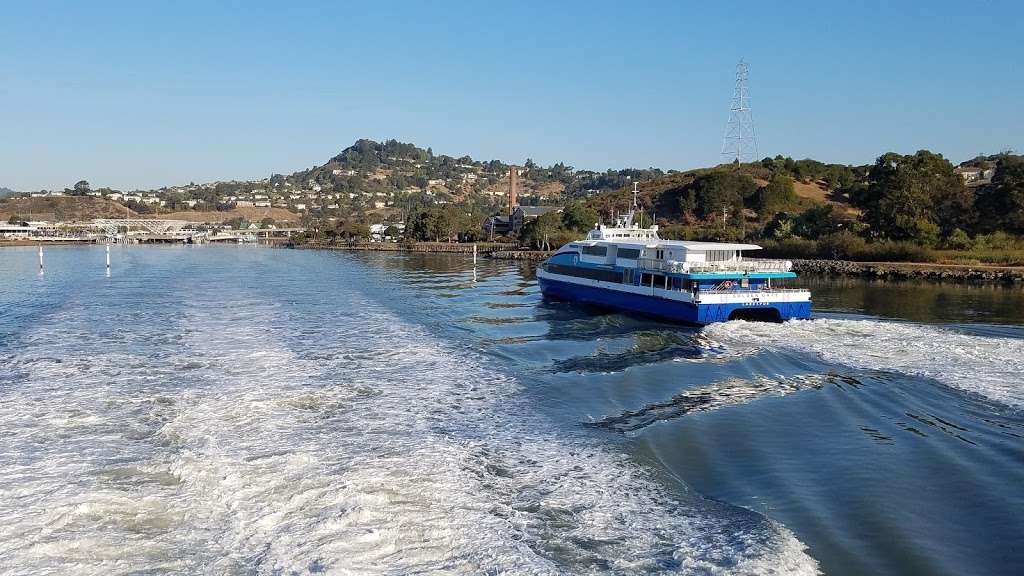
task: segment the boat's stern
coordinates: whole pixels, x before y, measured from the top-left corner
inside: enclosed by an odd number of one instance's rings
[[[697,309],[697,321],[701,324],[734,320],[745,320],[779,322],[796,319],[809,319],[811,315],[811,292],[805,289],[761,289],[756,291],[736,290],[729,290],[699,293],[695,302]]]

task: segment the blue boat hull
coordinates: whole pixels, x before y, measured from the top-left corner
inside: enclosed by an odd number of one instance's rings
[[[763,302],[752,304],[694,304],[650,296],[604,289],[538,277],[538,284],[544,296],[567,301],[575,301],[622,311],[640,314],[670,321],[699,325],[731,320],[736,316],[749,317],[757,316],[757,311],[763,311],[765,318],[780,321],[811,318],[811,302]],[[778,313],[777,319],[773,311]]]

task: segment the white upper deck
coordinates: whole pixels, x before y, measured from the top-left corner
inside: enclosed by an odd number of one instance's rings
[[[618,217],[614,226],[597,225],[588,233],[586,239],[564,245],[558,252],[579,252],[581,261],[594,264],[615,265],[673,272],[788,272],[792,266],[791,262],[780,260],[744,259],[742,252],[762,249],[757,245],[752,244],[674,240],[662,240],[658,235],[658,225],[644,228],[633,223],[634,212],[630,211],[625,215]]]

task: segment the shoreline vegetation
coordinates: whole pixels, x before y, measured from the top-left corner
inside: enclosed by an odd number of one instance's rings
[[[790,259],[793,263],[793,271],[802,274],[855,277],[888,280],[920,280],[987,283],[1024,284],[1024,266],[1003,266],[978,264],[908,262],[881,262],[822,259]],[[300,244],[289,244],[284,247],[299,249],[408,252],[472,254],[474,243],[421,242],[411,243],[335,243],[309,242]],[[477,243],[477,252],[481,257],[499,260],[515,260],[540,263],[555,251],[520,249],[514,245],[503,243]]]

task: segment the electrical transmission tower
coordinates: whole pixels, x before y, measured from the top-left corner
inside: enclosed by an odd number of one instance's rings
[[[748,83],[748,65],[741,60],[736,67],[736,73],[735,88],[731,104],[730,114],[723,140],[721,155],[724,163],[741,162],[754,162],[758,160],[757,143],[749,100]]]

